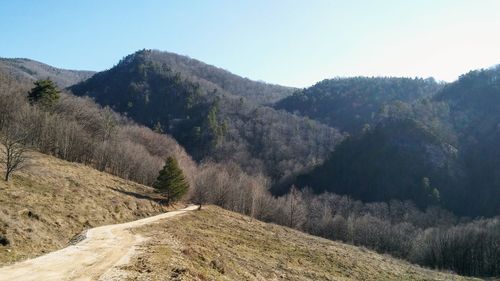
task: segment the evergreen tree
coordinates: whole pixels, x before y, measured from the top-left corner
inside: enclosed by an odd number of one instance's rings
[[[160,170],[159,175],[153,186],[155,188],[162,192],[167,197],[166,202],[168,204],[181,198],[187,192],[189,188],[189,184],[186,179],[176,159],[172,157],[168,157],[164,166],[162,170]]]
[[[60,92],[54,82],[48,79],[43,80],[39,80],[34,83],[35,87],[31,89],[28,95],[28,98],[31,104],[37,104],[47,109],[51,108],[52,106],[56,104],[60,97]]]
[[[153,129],[154,132],[159,134],[163,134],[164,132],[163,128],[160,122],[158,121],[155,125]]]

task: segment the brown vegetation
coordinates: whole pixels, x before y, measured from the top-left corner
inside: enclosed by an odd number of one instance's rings
[[[158,196],[151,188],[103,173],[81,164],[71,163],[35,152],[30,152],[30,159],[26,168],[15,174],[9,182],[0,181],[0,264],[9,263],[32,257],[67,246],[71,239],[85,229],[101,225],[130,221],[160,213],[166,210],[157,203]]]
[[[31,148],[69,161],[83,163],[126,179],[130,179],[143,184],[151,185],[154,181],[165,160],[169,156],[175,157],[188,175],[192,175],[195,164],[181,146],[169,136],[157,134],[151,130],[134,124],[108,108],[101,108],[89,99],[79,98],[63,93],[60,99],[50,110],[29,104],[26,97],[30,83],[26,81],[18,81],[0,74],[0,131],[5,138],[5,144],[14,142],[19,149]],[[18,132],[22,132],[22,140],[19,139]]]
[[[344,280],[469,280],[462,277],[429,270],[386,256],[377,254],[368,250],[308,235],[288,228],[260,222],[249,217],[210,206],[201,211],[190,213],[159,224],[146,226],[136,231],[142,235],[149,237],[149,241],[131,261],[128,265],[121,267],[122,274],[128,275],[129,280]]]

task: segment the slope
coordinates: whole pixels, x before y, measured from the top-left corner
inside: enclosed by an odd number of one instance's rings
[[[109,279],[110,269],[117,265],[124,263],[144,241],[143,236],[131,234],[129,229],[138,227],[176,216],[197,208],[197,206],[191,206],[184,209],[170,212],[130,222],[119,224],[107,225],[87,230],[83,236],[82,241],[76,244],[40,257],[0,268],[0,274],[3,280],[20,280],[27,281],[31,280],[35,281],[42,280],[76,280]]]
[[[182,217],[152,225],[148,225],[133,231],[148,238],[147,242],[127,264],[116,269],[115,276],[126,276],[132,280],[312,280],[473,280],[454,275],[423,269],[405,262],[360,248],[311,236],[288,228],[260,222],[245,216],[210,206],[199,212],[192,212]]]
[[[327,161],[309,173],[298,177],[296,184],[301,187],[310,186],[318,193],[325,191],[352,196],[365,202],[388,202],[393,199],[402,200],[410,200],[423,209],[432,205],[439,204],[448,209],[456,211],[458,207],[456,203],[460,201],[462,195],[457,187],[462,178],[460,174],[461,168],[457,161],[457,149],[433,134],[431,130],[422,124],[411,119],[396,120],[387,119],[378,124],[375,128],[358,137],[353,137],[340,144]]]
[[[412,103],[397,102],[386,104],[377,116],[373,128],[339,146],[327,162],[310,173],[299,177],[298,186],[310,186],[318,192],[325,190],[350,195],[366,201],[389,200],[395,198],[412,200],[422,207],[434,204],[438,204],[459,215],[470,216],[495,216],[500,214],[500,177],[498,176],[500,151],[497,146],[500,141],[500,67],[472,71],[462,76],[456,81],[446,85],[431,98]]]
[[[274,102],[290,95],[297,89],[283,86],[256,81],[241,77],[223,69],[201,62],[201,61],[177,54],[152,50],[149,54],[151,60],[168,65],[174,71],[182,74],[182,76],[187,77],[191,80],[198,83],[203,84],[207,87],[217,88],[231,94],[242,97],[259,104],[266,104]]]
[[[121,179],[80,164],[72,163],[39,153],[31,152],[30,161],[24,170],[15,174],[12,180],[8,182],[0,181],[0,241],[0,265],[36,256],[66,246],[73,236],[88,228],[106,224],[129,221],[160,213],[165,210],[153,199],[156,195],[151,188]]]
[[[412,79],[408,78],[364,77],[354,77],[352,78],[341,78],[324,80],[311,87],[298,91],[291,96],[285,98],[276,104],[275,108],[302,115],[347,132],[352,134],[359,132],[368,125],[373,125],[376,120],[376,116],[385,104],[397,101],[409,103],[422,98],[429,97],[436,93],[443,85],[436,83],[433,78],[425,79],[418,78]]]
[[[500,176],[498,172],[500,168],[500,150],[498,145],[500,141],[500,65],[489,69],[476,70],[463,75],[455,82],[444,88],[432,101],[436,104],[443,103],[447,105],[449,113],[448,118],[442,121],[447,123],[449,127],[453,128],[459,151],[460,159],[463,163],[466,177],[463,183],[464,199],[461,203],[468,206],[472,214],[491,216],[500,214]]]
[[[96,72],[88,71],[69,70],[57,68],[51,66],[37,61],[23,58],[0,58],[0,72],[4,72],[19,79],[37,80],[42,79],[50,79],[57,83],[59,87],[64,88],[72,85],[87,79]]]

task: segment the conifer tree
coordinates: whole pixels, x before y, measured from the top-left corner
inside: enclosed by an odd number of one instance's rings
[[[49,109],[56,104],[60,97],[60,92],[54,82],[48,79],[43,80],[39,80],[34,83],[35,87],[31,89],[28,95],[28,98],[31,104],[36,104],[40,105],[46,109]]]
[[[164,166],[162,170],[160,170],[159,174],[153,186],[161,192],[166,196],[166,203],[169,204],[179,199],[186,194],[189,188],[189,184],[186,179],[176,159],[172,157],[168,157]]]

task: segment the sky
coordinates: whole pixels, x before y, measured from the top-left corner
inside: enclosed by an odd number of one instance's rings
[[[61,68],[101,71],[112,67],[123,57],[140,49],[157,49],[189,56],[248,78],[290,86],[305,87],[327,78],[355,76],[375,76],[434,77],[438,80],[453,81],[460,75],[474,69],[489,67],[500,63],[500,0],[422,0],[414,1],[392,0],[349,0],[341,1],[303,0],[157,0],[108,0],[56,1],[0,0],[0,57],[23,57],[37,60]]]

